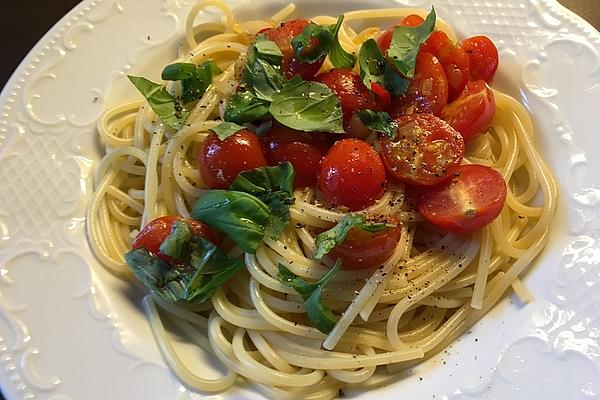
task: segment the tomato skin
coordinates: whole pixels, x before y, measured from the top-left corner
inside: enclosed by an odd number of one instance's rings
[[[198,157],[198,162],[201,178],[208,188],[215,189],[227,189],[240,172],[260,167],[267,166],[261,143],[257,136],[249,130],[244,129],[221,141],[215,133],[210,133],[203,142],[200,149]]]
[[[452,179],[440,185],[422,189],[418,196],[417,207],[422,216],[433,224],[446,230],[457,234],[464,235],[477,231],[488,224],[500,214],[504,205],[507,191],[506,184],[503,178],[497,171],[490,167],[474,164],[468,164],[457,168]]]
[[[448,179],[453,171],[461,162],[464,154],[464,142],[460,134],[444,121],[430,114],[414,114],[397,118],[396,121],[398,125],[395,142],[383,134],[380,138],[380,146],[383,161],[389,175],[397,180],[407,184],[428,186],[435,185]]]
[[[400,96],[393,100],[388,110],[391,116],[394,118],[404,115],[419,113],[430,113],[436,115],[440,115],[448,100],[448,84],[444,70],[442,66],[436,58],[430,53],[422,51],[417,55],[415,70],[415,74],[404,96]]]
[[[393,253],[401,237],[402,225],[400,221],[395,217],[391,215],[387,215],[380,218],[375,221],[396,225],[380,232],[372,233],[366,232],[356,228],[351,228],[345,241],[339,244],[332,249],[329,254],[332,259],[342,258],[342,268],[351,270],[362,269],[371,269],[381,266]]]
[[[344,126],[345,130],[348,130],[348,125],[352,117],[358,110],[369,109],[376,111],[380,111],[384,108],[377,101],[374,93],[369,90],[363,83],[359,75],[351,70],[342,68],[335,68],[316,76],[315,81],[325,84],[339,97],[343,114]]]
[[[263,32],[269,40],[274,41],[283,53],[282,69],[287,79],[291,79],[294,75],[299,75],[305,80],[312,80],[320,68],[324,61],[324,57],[312,64],[300,61],[296,59],[291,43],[292,39],[299,34],[309,25],[310,21],[303,19],[294,19],[283,23],[275,28],[264,30]]]
[[[371,205],[383,195],[386,182],[384,167],[380,157],[370,145],[360,139],[343,139],[334,144],[322,161],[318,177],[318,186],[326,200],[336,206],[344,206],[353,211],[359,210]]]
[[[489,83],[491,83],[498,67],[499,61],[498,50],[492,41],[487,36],[475,36],[459,42],[458,46],[464,50],[468,56],[470,61],[470,74],[471,80],[484,80]]]
[[[460,97],[445,107],[442,113],[442,118],[447,122],[462,135],[465,141],[472,139],[484,132],[490,127],[495,113],[495,101],[492,89],[483,80],[473,81],[468,83]]]
[[[265,133],[263,140],[267,160],[270,165],[276,165],[288,161],[293,165],[295,172],[294,187],[299,188],[316,185],[317,177],[322,157],[327,153],[328,147],[326,143],[326,136],[322,133],[310,133],[296,130],[283,126],[276,126]]]
[[[217,245],[220,243],[220,239],[214,231],[201,222],[191,219],[185,219],[179,216],[163,216],[150,221],[140,232],[133,241],[132,245],[132,249],[144,248],[157,257],[169,263],[177,263],[170,257],[165,255],[160,251],[160,247],[166,238],[170,235],[173,225],[177,221],[182,221],[187,224],[192,234],[203,237],[208,240]]]
[[[401,19],[397,24],[390,27],[385,31],[380,36],[377,41],[380,48],[386,56],[391,43],[394,28],[397,26],[416,27],[424,22],[423,18],[415,14],[411,14]]]

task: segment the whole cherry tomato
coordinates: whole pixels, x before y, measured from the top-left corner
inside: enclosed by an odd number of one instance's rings
[[[336,206],[344,206],[353,211],[362,209],[375,203],[383,194],[386,182],[385,175],[385,169],[380,157],[370,145],[360,139],[346,139],[336,142],[322,160],[318,178],[318,186],[326,200]]]
[[[499,61],[498,50],[492,41],[487,36],[475,36],[459,42],[458,46],[464,50],[468,56],[470,61],[470,72],[471,80],[484,80],[489,83],[491,83],[498,67]]]
[[[223,140],[219,139],[215,133],[209,134],[202,144],[198,156],[198,162],[200,174],[203,181],[208,188],[215,189],[227,189],[239,173],[248,170],[268,165],[263,153],[263,151],[261,143],[257,136],[248,129],[244,129],[237,132]]]
[[[430,114],[414,114],[397,118],[398,129],[397,127],[395,142],[386,136],[380,137],[380,144],[382,157],[389,175],[402,182],[415,185],[434,185],[448,179],[450,175],[463,159],[464,151],[464,142],[460,134],[444,121]]]

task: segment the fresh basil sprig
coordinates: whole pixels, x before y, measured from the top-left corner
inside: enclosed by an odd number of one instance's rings
[[[218,287],[224,284],[233,276],[244,267],[243,261],[226,256],[219,248],[209,241],[199,236],[182,234],[182,231],[175,228],[167,239],[171,241],[171,245],[165,245],[165,250],[173,249],[181,247],[183,260],[179,263],[172,265],[161,259],[154,256],[144,248],[134,249],[125,255],[126,262],[136,278],[151,292],[170,302],[202,303],[210,298]],[[188,240],[180,242],[184,235]],[[169,239],[176,236],[176,239]],[[175,247],[170,247],[175,243]]]
[[[435,10],[433,6],[431,11],[428,15],[423,23],[415,27],[396,26],[393,31],[391,42],[387,54],[390,60],[401,74],[402,73],[405,77],[412,78],[414,74],[416,59],[418,53],[421,45],[427,40],[435,28],[436,18]]]
[[[332,47],[334,40],[334,34],[326,27],[321,25],[310,23],[305,27],[303,31],[292,39],[291,44],[294,51],[295,58],[300,61],[310,63],[314,63],[326,56]]]
[[[320,260],[327,254],[337,245],[343,242],[346,238],[350,230],[354,227],[364,231],[374,233],[382,231],[395,225],[384,223],[367,223],[364,216],[355,214],[347,214],[333,227],[328,230],[321,233],[316,237],[315,242],[317,249],[314,259]]]
[[[182,257],[187,245],[190,242],[192,235],[187,223],[178,219],[173,225],[169,236],[164,240],[159,249],[163,254],[178,260]]]
[[[199,65],[191,63],[177,63],[171,64],[165,67],[162,72],[162,79],[170,81],[181,81],[182,93],[181,98],[184,103],[188,103],[199,99],[206,91],[212,82],[212,77],[223,72],[213,60],[208,60]]]
[[[326,334],[331,332],[337,321],[337,318],[330,309],[324,303],[322,299],[322,293],[324,288],[334,277],[341,267],[341,259],[338,259],[334,266],[318,281],[313,283],[306,281],[295,274],[282,264],[278,264],[278,271],[277,278],[280,282],[296,291],[303,299],[308,318],[316,329]]]
[[[223,119],[227,121],[239,124],[261,120],[262,119],[269,115],[269,102],[258,98],[248,91],[245,91],[236,93],[230,98],[227,106],[225,109]]]
[[[347,68],[349,69],[353,67],[356,59],[354,55],[346,51],[341,45],[338,37],[340,29],[344,19],[344,15],[340,15],[336,23],[333,27],[332,33],[333,35],[333,41],[331,49],[329,53],[329,58],[335,68]]]
[[[368,128],[376,132],[384,133],[386,135],[392,140],[395,140],[398,125],[394,119],[392,119],[388,113],[383,111],[377,112],[367,109],[358,111],[358,115],[362,123]]]
[[[404,94],[408,88],[410,80],[401,76],[389,63],[381,51],[377,43],[374,39],[369,39],[361,45],[358,58],[360,69],[360,74],[364,84],[370,89],[373,82],[382,85],[394,96],[399,96]]]
[[[210,130],[214,132],[220,140],[224,140],[241,130],[246,129],[246,127],[230,122],[223,122]]]
[[[246,86],[255,97],[264,100],[271,101],[273,94],[281,90],[285,82],[280,66],[283,56],[280,50],[274,42],[266,40],[261,40],[250,45],[248,61],[244,69],[243,75]]]
[[[273,117],[282,124],[294,129],[306,131],[325,131],[337,133],[343,133],[342,112],[339,99],[331,89],[325,85],[317,82],[305,81],[297,76],[284,85],[280,92],[274,94],[270,110]]]
[[[128,75],[128,78],[138,90],[146,99],[153,110],[162,121],[163,123],[172,128],[178,130],[182,127],[189,115],[189,111],[183,106],[180,99],[170,94],[165,87],[142,77]]]

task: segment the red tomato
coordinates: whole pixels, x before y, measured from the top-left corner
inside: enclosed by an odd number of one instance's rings
[[[444,69],[448,83],[449,100],[452,100],[459,96],[468,81],[470,76],[469,67],[470,64],[469,57],[465,51],[456,45],[448,38],[447,34],[441,31],[434,31],[426,42],[421,47],[421,51],[426,51],[434,55],[442,65]]]
[[[342,68],[335,68],[316,76],[315,81],[320,82],[326,85],[339,97],[343,114],[344,126],[345,130],[348,130],[348,125],[354,113],[360,110],[369,109],[380,112],[383,108],[376,100],[374,93],[369,90],[363,83],[359,75],[351,70]]]
[[[437,226],[454,233],[464,235],[481,229],[499,215],[504,205],[507,191],[506,184],[502,176],[492,168],[480,165],[471,164],[461,166],[455,170],[453,178],[447,182],[433,187],[423,188],[418,196],[417,207],[419,211],[428,221]]]
[[[144,248],[154,255],[170,263],[174,263],[176,261],[160,252],[160,247],[166,238],[170,235],[173,225],[177,221],[184,221],[188,226],[192,234],[203,237],[213,243],[218,245],[220,241],[217,235],[207,226],[201,222],[191,219],[184,219],[179,216],[163,216],[150,221],[140,232],[133,241],[132,245],[132,249]]]
[[[267,160],[270,165],[276,165],[283,162],[288,161],[294,166],[295,174],[294,187],[298,188],[315,185],[320,163],[323,156],[327,153],[328,147],[326,143],[325,135],[321,133],[311,133],[299,131],[283,126],[278,126],[271,129],[264,135],[263,140]]]
[[[447,103],[448,97],[448,84],[444,70],[442,66],[436,58],[430,53],[422,51],[417,55],[415,70],[415,74],[404,96],[398,97],[394,100],[389,108],[390,115],[395,118],[404,115],[419,113],[430,113],[435,115],[439,115]]]
[[[323,63],[324,57],[316,62],[311,64],[309,63],[298,61],[295,57],[294,51],[291,44],[292,39],[303,31],[310,22],[304,19],[295,19],[283,23],[276,28],[266,30],[263,32],[269,40],[274,41],[283,53],[282,68],[286,78],[290,79],[296,75],[300,75],[303,79],[308,80],[313,79]]]
[[[389,106],[391,102],[391,96],[387,89],[382,85],[374,82],[372,82],[371,85],[371,89],[376,96],[378,102],[381,106],[381,108],[385,108]]]
[[[378,40],[378,44],[383,53],[387,55],[387,52],[390,46],[393,34],[393,29],[397,26],[416,27],[424,22],[424,18],[414,14],[412,14],[405,17],[399,21],[396,25],[389,27],[386,31],[382,33]]]
[[[344,206],[353,211],[362,209],[375,203],[383,194],[385,186],[385,169],[380,157],[375,150],[364,141],[357,139],[343,139],[334,144],[322,161],[318,177],[318,186],[326,200],[337,206]]]
[[[198,155],[198,161],[201,178],[208,188],[215,189],[227,189],[239,173],[248,170],[268,165],[262,151],[262,146],[257,136],[249,130],[245,129],[237,132],[224,140],[220,140],[215,133],[210,133],[203,142]]]
[[[349,232],[344,242],[340,243],[331,250],[329,254],[333,259],[341,258],[343,269],[369,269],[381,266],[393,253],[401,236],[401,222],[395,217],[391,215],[386,215],[369,222],[381,222],[391,224],[396,226],[376,233],[370,233],[353,227]]]
[[[484,80],[479,80],[468,83],[460,97],[445,107],[442,113],[442,118],[462,135],[464,140],[469,140],[486,131],[491,124],[495,113],[495,101],[493,92]]]
[[[471,80],[484,80],[489,83],[492,81],[498,66],[499,61],[498,50],[492,41],[487,36],[475,36],[459,42],[458,46],[466,52],[470,61],[470,72]]]
[[[380,139],[380,145],[383,160],[389,174],[396,179],[405,183],[417,185],[435,185],[447,179],[453,171],[460,163],[464,154],[464,143],[460,134],[444,121],[430,114],[414,114],[397,118],[398,125],[395,142],[383,135]]]

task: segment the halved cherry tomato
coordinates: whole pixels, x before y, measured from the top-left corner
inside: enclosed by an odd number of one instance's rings
[[[215,133],[210,133],[202,143],[198,156],[198,164],[201,177],[208,188],[215,189],[227,189],[240,172],[268,165],[263,153],[263,151],[261,143],[257,136],[248,129],[244,129],[237,132],[224,140],[220,140]]]
[[[491,83],[497,69],[499,61],[498,50],[492,41],[487,36],[475,36],[459,42],[458,46],[466,52],[470,61],[470,72],[471,80],[484,80],[489,83]]]
[[[326,85],[337,95],[340,100],[343,116],[345,130],[347,131],[350,120],[355,112],[365,109],[369,109],[380,112],[383,108],[377,101],[374,94],[363,83],[359,75],[351,70],[342,68],[335,68],[316,76],[315,81],[320,82]]]
[[[283,54],[282,68],[286,78],[290,79],[297,74],[306,80],[312,80],[323,64],[325,57],[313,63],[309,63],[298,61],[295,57],[294,51],[291,44],[292,39],[303,31],[310,22],[304,19],[295,19],[283,23],[275,28],[262,31],[270,41],[275,42]]]
[[[430,53],[422,51],[417,56],[414,76],[404,96],[395,98],[389,108],[389,112],[392,117],[397,117],[417,113],[430,113],[438,116],[442,111],[448,100],[448,84],[444,70],[442,66],[436,58]]]
[[[424,18],[414,14],[412,14],[407,16],[400,20],[397,24],[390,27],[385,31],[381,35],[378,39],[378,44],[383,53],[386,54],[390,46],[393,34],[393,29],[397,26],[416,27],[424,22]]]
[[[479,80],[468,83],[460,97],[445,107],[442,113],[442,118],[462,135],[464,140],[469,140],[486,131],[491,124],[495,113],[495,101],[493,92],[484,80]]]
[[[402,224],[397,218],[391,215],[387,215],[376,218],[374,221],[369,220],[369,222],[387,223],[396,227],[391,227],[379,232],[372,233],[361,230],[355,227],[350,230],[345,240],[333,248],[329,254],[334,259],[341,258],[343,269],[369,269],[381,266],[393,253],[401,236],[401,230]]]
[[[327,152],[328,148],[324,134],[315,132],[311,133],[295,130],[284,126],[276,126],[265,133],[263,140],[266,155],[269,165],[276,165],[283,162],[288,161],[294,166],[295,174],[294,187],[298,188],[315,185],[320,163],[322,158]]]
[[[440,185],[424,188],[418,196],[417,207],[420,213],[431,223],[448,231],[458,234],[465,235],[481,229],[499,215],[504,205],[507,191],[506,184],[502,176],[494,169],[486,166],[472,164],[463,165],[456,169],[451,180]]]
[[[380,157],[370,145],[360,139],[346,139],[336,142],[322,160],[318,178],[318,186],[326,200],[336,206],[344,206],[353,211],[362,209],[375,203],[383,194],[386,182],[385,177],[385,169]]]
[[[170,235],[173,225],[177,221],[182,221],[186,223],[193,235],[200,236],[208,240],[217,245],[221,242],[216,233],[203,223],[192,219],[185,219],[179,216],[163,216],[150,221],[140,232],[133,241],[132,246],[133,249],[144,248],[157,257],[172,264],[177,261],[161,253],[160,247],[166,238]]]
[[[382,85],[374,82],[372,82],[371,85],[371,89],[376,96],[378,102],[382,108],[385,108],[389,106],[391,102],[391,96],[387,89]]]
[[[470,64],[469,57],[465,51],[452,42],[445,32],[441,31],[434,31],[425,43],[421,47],[420,51],[427,51],[436,57],[443,67],[445,72],[448,84],[448,96],[450,101],[458,97],[461,93],[464,87],[469,80],[470,76],[469,67]]]
[[[396,141],[392,141],[386,136],[380,137],[380,145],[383,160],[389,175],[402,182],[415,185],[434,185],[446,180],[463,159],[464,151],[464,143],[460,134],[444,121],[430,114],[415,114],[396,118],[397,124]]]

